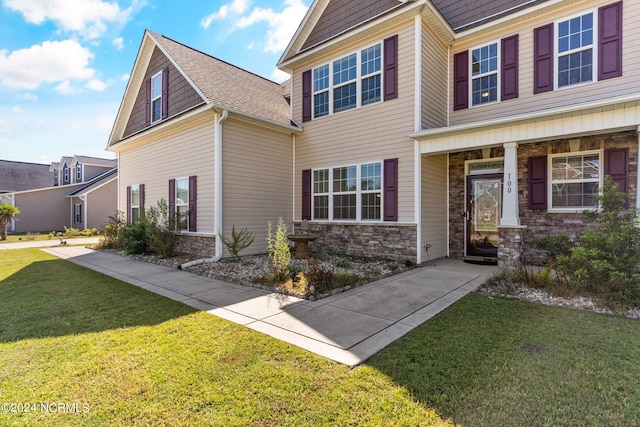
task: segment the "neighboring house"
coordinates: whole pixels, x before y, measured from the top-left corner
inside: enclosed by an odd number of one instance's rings
[[[282,206],[284,215],[297,226],[308,219],[311,230],[323,236],[314,244],[350,254],[385,256],[419,262],[438,257],[497,259],[501,265],[511,265],[532,248],[531,238],[564,233],[575,236],[589,225],[582,211],[597,207],[598,188],[609,174],[630,197],[630,205],[638,206],[638,126],[640,122],[640,68],[634,66],[639,59],[640,32],[634,30],[640,11],[640,2],[600,0],[433,0],[397,1],[315,0],[277,65],[291,75],[288,117],[277,120],[278,143],[259,145],[265,139],[263,110],[280,111],[282,100],[254,94],[268,83],[246,73],[222,73],[206,68],[213,58],[147,31],[108,147],[121,159],[120,205],[125,207],[129,186],[153,200],[178,192],[169,180],[181,177],[180,188],[188,189],[188,178],[197,167],[197,219],[213,236],[246,216],[245,225],[255,231]],[[254,172],[261,187],[225,175],[226,171]],[[243,201],[250,210],[232,209],[218,216],[216,209]],[[154,195],[150,198],[145,177],[156,173]],[[259,187],[272,190],[255,205]],[[209,86],[224,86],[214,97],[206,91]],[[238,121],[243,123],[242,131],[226,130]],[[285,169],[277,182],[267,174]],[[246,109],[242,101],[249,95],[253,109]],[[252,148],[236,152],[233,143]],[[222,183],[212,175],[222,173]],[[207,211],[200,211],[201,197]],[[226,142],[229,134],[238,140]]]
[[[102,229],[109,217],[117,212],[117,159],[105,159],[83,156],[72,157],[62,157],[60,162],[55,162],[46,167],[46,182],[38,187],[19,191],[14,191],[6,195],[8,202],[21,209],[12,231],[19,232],[41,232],[62,231],[64,227],[80,229],[94,228]]]
[[[0,160],[0,204],[12,203],[13,199],[10,197],[10,193],[42,187],[49,185],[51,176],[49,172],[49,165],[32,163]],[[8,229],[9,232],[13,231],[15,220],[11,220]]]

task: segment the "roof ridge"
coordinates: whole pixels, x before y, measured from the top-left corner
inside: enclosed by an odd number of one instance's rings
[[[188,49],[206,56],[246,73],[254,76],[264,80],[269,83],[279,86],[281,84],[272,80],[248,70],[222,59],[185,44],[163,34],[158,33],[148,30],[154,35],[156,35],[166,39]]]
[[[18,163],[23,164],[36,165],[41,166],[45,166],[49,167],[51,165],[49,164],[37,163],[33,162],[17,161],[12,160],[8,160],[0,159],[0,161],[5,162]]]

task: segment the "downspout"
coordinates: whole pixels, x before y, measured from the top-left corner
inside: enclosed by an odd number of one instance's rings
[[[212,262],[218,262],[222,257],[222,241],[220,237],[222,234],[222,169],[222,124],[228,117],[228,110],[224,109],[221,115],[216,114],[215,118],[214,143],[214,221],[215,243],[215,256],[210,258],[197,259],[180,265],[179,268],[184,269],[188,267],[200,264]]]
[[[83,195],[79,195],[79,199],[83,202],[83,219],[82,217],[84,229],[88,229],[89,228],[87,222],[87,195],[85,194]]]

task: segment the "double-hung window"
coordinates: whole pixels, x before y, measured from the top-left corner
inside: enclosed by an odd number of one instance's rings
[[[189,178],[182,178],[175,181],[176,185],[175,206],[177,230],[185,231],[189,230]]]
[[[82,165],[78,163],[76,166],[76,182],[82,182]]]
[[[382,43],[376,44],[313,69],[313,118],[317,118],[382,101]]]
[[[498,66],[499,62],[498,53],[498,42],[484,46],[471,50],[471,83],[472,105],[478,105],[498,101]]]
[[[55,168],[53,172],[54,174],[54,186],[58,186],[59,184],[59,171],[56,169]]]
[[[81,204],[75,204],[74,207],[74,223],[78,224],[82,222],[82,213]]]
[[[595,33],[593,13],[588,13],[577,17],[557,23],[557,37],[556,41],[557,47],[557,84],[558,88],[581,83],[594,81],[595,62],[594,33]]]
[[[151,123],[158,121],[162,119],[162,102],[163,72],[161,71],[153,76],[151,79]]]
[[[382,217],[381,200],[382,166],[380,162],[357,165],[353,165],[313,170],[313,220],[366,221],[379,221]]]
[[[63,168],[63,183],[65,184],[69,184],[70,182],[70,167],[66,165]]]
[[[599,189],[602,182],[601,163],[601,151],[589,151],[588,152],[554,155],[550,156],[550,181],[551,185],[550,198],[550,205],[552,209],[589,209],[598,207],[598,199]]]
[[[135,223],[139,222],[140,218],[140,185],[132,185],[130,190],[131,192],[131,205],[130,207],[131,211],[130,215],[131,223]]]

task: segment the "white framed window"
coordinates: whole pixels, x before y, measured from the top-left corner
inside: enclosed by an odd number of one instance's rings
[[[602,184],[603,174],[601,169],[603,152],[598,150],[575,153],[554,154],[549,156],[549,204],[550,210],[567,210],[572,211],[597,208],[599,191]]]
[[[176,193],[175,196],[176,230],[187,231],[189,230],[189,217],[188,213],[189,207],[189,178],[180,178],[175,180],[175,189]]]
[[[67,184],[70,183],[70,167],[65,165],[63,168],[63,183]]]
[[[499,63],[500,65],[499,55],[498,42],[494,42],[471,50],[470,63],[471,70],[470,89],[472,106],[485,104],[498,101],[499,85]]]
[[[313,118],[317,118],[379,102],[382,100],[382,43],[378,43],[330,62],[313,69]]]
[[[555,23],[555,50],[556,58],[555,63],[556,87],[560,88],[577,84],[596,81],[596,62],[597,49],[594,41],[597,29],[597,23],[594,19],[594,11],[561,21]]]
[[[163,75],[162,71],[154,75],[151,79],[151,123],[158,121],[162,119],[162,97]]]
[[[130,216],[132,224],[140,221],[141,212],[140,211],[140,185],[131,185],[131,205],[130,207],[131,211]]]
[[[81,223],[82,221],[82,213],[81,204],[74,204],[74,223]]]
[[[60,185],[59,184],[59,171],[56,169],[55,168],[53,172],[54,174],[54,181],[53,185],[56,186]]]
[[[82,165],[78,163],[76,166],[76,182],[82,182]]]
[[[313,180],[312,186],[313,192],[313,220],[355,221],[380,221],[382,217],[382,162],[373,162],[364,164],[341,166],[329,168],[315,169],[312,174]]]

